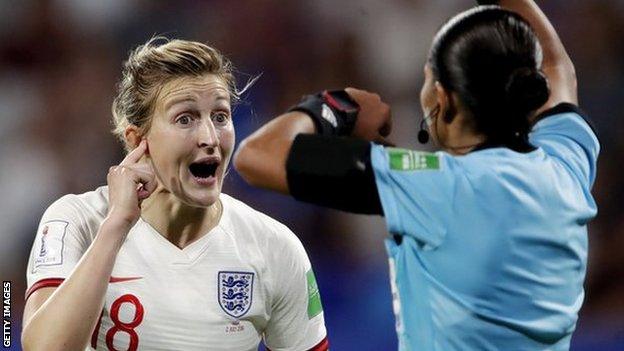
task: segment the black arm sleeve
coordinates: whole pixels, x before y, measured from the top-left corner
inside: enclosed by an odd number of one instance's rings
[[[295,139],[289,153],[286,165],[288,185],[291,195],[298,200],[349,212],[367,214],[383,214],[370,158],[371,146],[369,142],[353,138],[324,136],[308,134],[299,134]]]

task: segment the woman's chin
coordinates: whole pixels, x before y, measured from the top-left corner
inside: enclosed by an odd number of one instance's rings
[[[220,190],[214,189],[206,190],[188,192],[185,197],[184,202],[188,205],[194,207],[200,207],[205,208],[209,207],[213,205],[219,200]]]

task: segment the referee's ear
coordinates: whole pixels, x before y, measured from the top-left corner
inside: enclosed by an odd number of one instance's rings
[[[439,81],[435,81],[435,86],[436,100],[440,108],[439,115],[442,116],[444,122],[448,124],[452,122],[455,116],[454,109],[452,103],[452,98],[449,92],[442,85]]]

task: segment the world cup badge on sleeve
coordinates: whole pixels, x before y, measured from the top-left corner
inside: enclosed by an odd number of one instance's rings
[[[35,244],[38,247],[33,251],[34,257],[34,269],[43,266],[48,266],[61,265],[63,262],[63,255],[64,241],[67,228],[69,222],[58,220],[51,220],[43,224],[41,231],[41,236]]]
[[[219,271],[218,275],[218,300],[221,307],[227,314],[235,318],[240,318],[248,312],[252,304],[254,272]]]

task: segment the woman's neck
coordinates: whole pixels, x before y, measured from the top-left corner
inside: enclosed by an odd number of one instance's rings
[[[214,204],[207,208],[190,206],[182,202],[172,193],[163,189],[157,189],[151,196],[142,202],[141,218],[148,223],[170,242],[176,246],[182,249],[206,234],[218,224],[222,213],[222,205],[219,199]]]
[[[475,132],[474,127],[463,114],[460,113],[454,118],[453,122],[447,125],[445,129],[445,142],[440,145],[447,152],[454,155],[464,155],[470,152],[485,141],[486,137],[483,135]]]
[[[470,137],[465,137],[458,140],[454,140],[454,141],[444,146],[447,152],[453,155],[464,155],[470,153],[474,149],[483,143],[486,139],[476,136]]]

